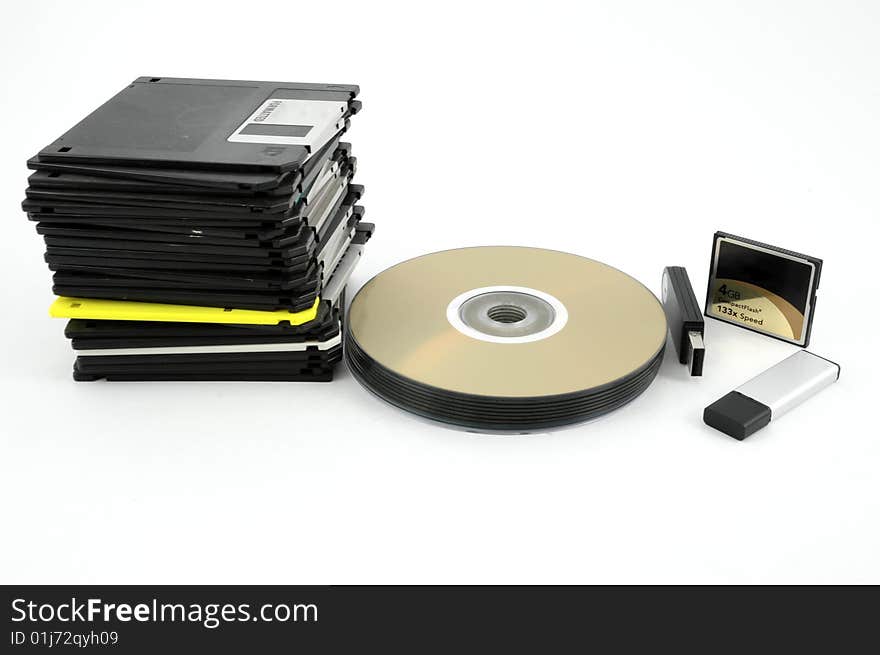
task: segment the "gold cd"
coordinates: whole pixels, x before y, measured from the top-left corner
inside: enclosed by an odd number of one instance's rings
[[[641,392],[654,377],[666,339],[666,321],[660,302],[644,285],[624,273],[603,263],[568,253],[525,247],[476,247],[432,253],[397,264],[368,281],[352,301],[346,328],[349,362],[360,381],[390,402],[432,418],[479,427],[493,427],[482,420],[480,399],[497,400],[499,427],[516,429],[540,414],[534,425],[546,423],[540,399],[551,400],[556,424],[578,420],[617,406]],[[519,405],[504,404],[509,399],[522,399]],[[653,365],[650,375],[635,377]],[[575,412],[572,403],[581,403]]]

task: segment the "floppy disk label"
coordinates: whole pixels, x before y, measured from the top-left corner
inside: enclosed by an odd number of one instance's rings
[[[339,101],[268,98],[228,138],[228,142],[279,145],[290,145],[313,146],[323,139],[328,131],[335,131],[341,128],[347,105]]]

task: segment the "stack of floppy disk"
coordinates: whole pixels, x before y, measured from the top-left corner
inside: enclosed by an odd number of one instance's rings
[[[349,145],[341,139],[359,105],[356,86],[158,78],[139,78],[28,162],[33,171],[23,206],[47,244],[45,258],[54,275],[52,315],[71,319],[65,331],[77,355],[73,377],[83,380],[329,380],[341,354],[340,331],[346,282],[372,232],[358,203],[364,188],[350,183],[357,167]]]

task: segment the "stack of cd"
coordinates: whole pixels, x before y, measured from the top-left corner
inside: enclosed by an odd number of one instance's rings
[[[491,432],[530,432],[591,420],[626,405],[647,389],[659,371],[666,342],[667,325],[662,306],[653,293],[633,278],[603,263],[567,253],[525,247],[475,247],[433,253],[405,261],[381,273],[365,284],[353,299],[345,329],[345,357],[355,378],[382,400],[427,419],[472,430]]]
[[[157,78],[143,77],[135,81],[27,163],[33,171],[23,206],[47,245],[45,258],[54,275],[54,292],[62,297],[53,306],[52,315],[72,318],[66,331],[77,354],[75,379],[329,379],[339,358],[340,307],[346,282],[373,230],[358,203],[364,188],[350,183],[357,165],[349,144],[340,141],[359,105],[356,86]]]

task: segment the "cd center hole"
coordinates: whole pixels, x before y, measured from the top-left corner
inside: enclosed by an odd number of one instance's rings
[[[487,313],[489,318],[496,322],[508,324],[515,323],[524,320],[527,315],[526,310],[520,307],[512,305],[496,305],[488,309]]]

